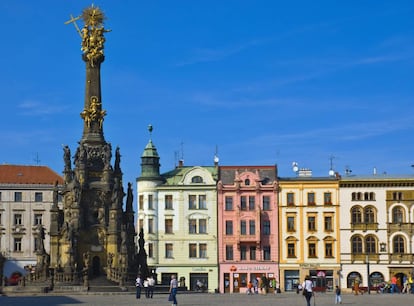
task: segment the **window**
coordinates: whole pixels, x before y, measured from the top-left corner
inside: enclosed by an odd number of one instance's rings
[[[199,233],[202,234],[206,234],[207,232],[207,220],[205,219],[199,219]]]
[[[353,207],[352,210],[352,224],[361,224],[362,222],[362,212],[360,207]]]
[[[250,184],[250,179],[245,179],[244,184],[247,186],[251,185]]]
[[[256,230],[255,229],[255,220],[249,220],[249,234],[251,235],[255,235]]]
[[[154,256],[154,254],[153,243],[148,243],[148,256],[149,258],[153,258]]]
[[[171,243],[166,243],[165,246],[165,253],[166,251],[165,256],[167,258],[173,258],[173,244]]]
[[[270,201],[270,196],[263,196],[263,210],[271,210]]]
[[[202,258],[207,258],[207,244],[201,243],[199,245],[199,257]]]
[[[254,210],[255,208],[255,197],[253,196],[249,196],[249,210]]]
[[[245,246],[240,246],[240,260],[247,260],[247,247]]]
[[[314,258],[318,257],[316,255],[316,244],[314,243],[309,243],[308,246],[309,252],[309,256],[310,258]]]
[[[233,198],[229,196],[226,196],[225,199],[225,209],[226,211],[230,211],[233,210]]]
[[[207,209],[206,199],[206,195],[199,195],[199,209]]]
[[[154,220],[152,219],[148,219],[148,233],[153,234],[154,232]]]
[[[173,232],[173,220],[171,219],[165,219],[165,233],[168,234],[172,234]]]
[[[353,237],[351,241],[352,241],[352,253],[355,254],[361,254],[363,253],[362,248],[362,239],[359,237]]]
[[[42,202],[43,200],[43,193],[41,192],[35,192],[35,202]]]
[[[138,227],[140,227],[137,229],[141,230],[139,229],[143,229],[144,225],[144,220],[143,219],[139,219],[139,223]]]
[[[139,195],[139,210],[144,210],[144,197],[143,195]]]
[[[203,183],[203,178],[200,176],[196,176],[192,177],[192,183]]]
[[[374,208],[369,206],[370,207],[366,207],[364,211],[364,219],[365,223],[371,224],[375,223],[375,212]]]
[[[196,202],[196,197],[197,199],[196,195],[189,195],[189,209],[196,209],[197,207],[196,208],[197,203]]]
[[[376,239],[372,236],[368,236],[366,239],[366,253],[373,254],[377,253],[376,252]]]
[[[247,210],[247,201],[246,196],[241,196],[240,200],[241,210]]]
[[[22,250],[22,238],[14,238],[14,251],[17,252],[21,252]]]
[[[173,196],[171,195],[165,195],[165,208],[166,210],[170,210],[173,209]]]
[[[287,205],[289,206],[293,206],[295,205],[294,198],[294,193],[287,193]]]
[[[254,246],[250,246],[250,260],[256,260],[256,247]]]
[[[2,225],[2,214],[0,212],[0,225]],[[1,238],[0,240],[1,242]],[[0,244],[0,246],[1,246],[1,245]]]
[[[404,217],[403,209],[400,207],[395,207],[392,211],[393,224],[394,223],[403,223]]]
[[[196,232],[197,224],[197,220],[193,219],[190,219],[189,222],[189,233],[191,234],[195,234]]]
[[[247,233],[246,225],[246,221],[245,220],[241,220],[240,223],[240,234],[242,235],[246,235]]]
[[[2,201],[2,193],[0,191],[0,201]]]
[[[17,202],[22,202],[22,192],[15,192],[14,195],[14,201]]]
[[[403,199],[403,195],[402,192],[393,192],[393,200],[396,201],[401,201]]]
[[[287,231],[291,232],[294,231],[295,231],[295,217],[291,216],[288,216],[287,219]]]
[[[229,220],[226,220],[226,235],[233,235],[233,221]]]
[[[34,225],[37,225],[42,224],[42,214],[34,214]]]
[[[288,243],[287,249],[288,253],[288,256],[286,257],[290,258],[294,258],[296,257],[295,252],[295,244],[293,243]]]
[[[394,253],[402,254],[405,253],[405,243],[404,239],[401,235],[397,235],[399,236],[394,237],[393,242],[393,247]]]
[[[324,221],[325,231],[329,232],[333,231],[332,216],[325,216]]]
[[[332,205],[332,196],[331,192],[325,192],[324,195],[324,204],[327,205]]]
[[[233,245],[226,245],[226,260],[233,260]]]
[[[314,216],[308,216],[308,231],[316,231],[316,217]]]
[[[14,225],[20,225],[24,224],[22,222],[22,214],[14,214]]]
[[[264,246],[263,249],[263,259],[266,260],[271,260],[271,247],[267,245],[268,246]]]
[[[325,242],[325,257],[328,258],[332,258],[333,256],[333,246],[331,242],[327,242],[326,244]]]
[[[263,235],[270,235],[271,229],[271,225],[270,220],[264,220],[263,223]]]
[[[154,209],[153,206],[153,195],[148,195],[148,209],[150,210]]]
[[[309,192],[307,195],[308,206],[309,205],[315,205],[315,193],[313,192]]]
[[[196,258],[197,256],[197,244],[195,244],[191,243],[190,245],[189,243],[189,257],[192,258]]]

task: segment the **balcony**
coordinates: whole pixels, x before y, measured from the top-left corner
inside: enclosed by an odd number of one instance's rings
[[[412,223],[390,223],[388,227],[390,232],[400,232],[398,231],[410,232],[414,231],[414,224]]]
[[[376,253],[374,254],[369,254],[367,259],[367,255],[364,253],[360,253],[362,254],[351,254],[351,259],[352,263],[359,262],[366,263],[368,258],[368,261],[371,263],[379,262],[380,258],[380,255]]]
[[[259,236],[255,235],[241,235],[237,238],[239,238],[238,241],[242,243],[247,242],[253,242],[260,241],[260,240]]]
[[[378,223],[351,223],[351,231],[360,230],[364,231],[364,232],[369,230],[373,230],[378,231]]]
[[[393,262],[400,262],[398,263],[405,262],[410,262],[411,264],[414,263],[414,255],[412,254],[408,254],[402,253],[398,254],[394,253],[395,254],[389,254],[389,259],[390,263]]]

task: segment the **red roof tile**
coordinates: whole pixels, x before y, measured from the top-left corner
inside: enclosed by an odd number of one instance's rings
[[[49,184],[54,185],[57,180],[59,184],[63,184],[63,178],[55,172],[48,167],[44,166],[37,166],[15,165],[0,165],[0,184]]]

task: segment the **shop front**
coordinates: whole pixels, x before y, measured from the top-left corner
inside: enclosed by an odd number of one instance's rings
[[[221,271],[219,283],[219,289],[220,293],[246,293],[249,281],[256,285],[258,293],[273,292],[278,289],[279,282],[278,265],[276,264],[224,264],[220,265],[220,271]]]

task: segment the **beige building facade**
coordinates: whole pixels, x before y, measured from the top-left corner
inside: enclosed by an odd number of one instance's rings
[[[54,194],[56,191],[56,182],[60,186],[63,182],[63,178],[49,168],[44,166],[0,165],[0,249],[6,260],[4,264],[3,275],[12,281],[18,275],[23,275],[27,273],[29,268],[35,266],[37,262],[36,251],[39,247],[39,227],[45,228],[44,247],[48,254],[50,250],[49,246],[50,238],[48,234],[50,225],[50,210],[53,203]],[[61,207],[61,202],[59,197],[59,204]]]

